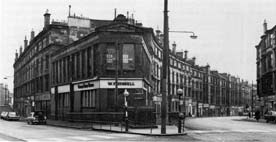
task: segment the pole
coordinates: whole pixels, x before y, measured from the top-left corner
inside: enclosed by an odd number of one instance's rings
[[[117,113],[118,109],[118,100],[117,102],[118,94],[118,59],[119,61],[118,55],[119,45],[117,41],[116,40],[116,44],[115,47],[116,45],[115,51],[116,49],[115,55],[116,53],[116,60],[115,65],[116,63],[115,71],[116,69],[115,74],[115,110]]]
[[[253,80],[252,82],[251,95],[251,111],[252,113],[251,113],[253,117],[253,107],[254,107],[253,104]]]
[[[128,132],[128,108],[126,96],[125,97],[125,123],[126,127],[125,125],[125,131]]]
[[[4,87],[5,94],[4,97],[5,95],[4,100],[4,105],[5,105],[9,104],[7,102],[7,97],[8,99],[7,94],[7,84],[5,84]]]
[[[181,94],[177,94],[179,95],[179,111],[178,122],[179,120],[178,125],[179,123],[178,129],[178,133],[181,133],[181,116],[180,118],[181,110],[181,103],[180,105],[181,101],[180,102],[181,98]]]
[[[166,134],[166,126],[167,108],[167,88],[168,82],[167,78],[168,62],[168,49],[169,45],[168,36],[168,0],[164,0],[164,37],[163,58],[163,66],[162,71],[163,71],[162,75],[161,86],[162,99],[161,106],[161,134]]]

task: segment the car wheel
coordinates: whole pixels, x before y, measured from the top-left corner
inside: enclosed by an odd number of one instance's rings
[[[266,123],[270,122],[268,121],[270,120],[266,120]]]

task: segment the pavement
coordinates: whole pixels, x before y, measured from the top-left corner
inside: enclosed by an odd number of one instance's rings
[[[108,131],[96,131],[88,129],[79,129],[62,127],[58,127],[50,125],[29,125],[25,122],[21,121],[7,121],[0,119],[0,142],[5,141],[35,142],[39,141],[60,142],[66,142],[70,141],[74,142],[87,141],[108,141],[106,142],[115,141],[130,141],[134,142],[135,141],[139,142],[144,141],[161,141],[159,142],[166,141],[196,141],[196,139],[187,135],[175,136],[166,136],[168,137],[160,136],[155,136],[141,135],[126,133],[119,133]]]
[[[157,125],[157,128],[151,127],[153,128],[129,128],[127,133],[125,130],[125,126],[119,124],[119,125],[100,124],[98,123],[90,123],[72,122],[65,121],[51,120],[47,120],[47,125],[55,126],[60,127],[64,127],[69,128],[95,130],[100,131],[104,131],[120,133],[136,134],[140,135],[157,136],[173,136],[186,135],[186,128],[183,133],[178,133],[178,127],[174,125],[167,125],[166,128],[166,134],[161,134],[161,125]]]
[[[85,124],[69,123],[73,125],[67,128],[68,124],[54,121],[60,124],[57,128],[54,124],[49,121],[52,125],[29,125],[25,122],[21,121],[10,121],[0,120],[0,141],[49,141],[56,141],[60,142],[73,141],[171,141],[206,142],[250,142],[254,141],[263,142],[275,142],[276,138],[276,123],[267,123],[263,120],[257,122],[253,119],[249,119],[246,117],[202,117],[200,118],[189,118],[185,120],[186,131],[186,135],[163,136],[143,135],[143,133],[150,133],[150,129],[137,129],[133,130],[130,128],[128,133],[124,133],[124,127],[118,133],[118,126],[112,125],[108,127],[107,125],[103,126],[101,130],[95,130],[101,126],[99,125],[93,125],[94,130],[91,129],[91,125],[87,126]],[[170,133],[171,129],[175,134],[177,127],[171,125],[167,127],[167,133]],[[160,128],[152,129],[152,134],[160,134]],[[139,134],[132,134],[133,131],[137,133],[139,132]],[[62,123],[64,126],[60,127]]]

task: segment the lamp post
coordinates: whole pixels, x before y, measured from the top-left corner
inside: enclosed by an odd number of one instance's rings
[[[126,88],[123,94],[124,96],[125,110],[125,123],[126,127],[125,125],[125,131],[128,132],[128,107],[127,100],[127,96],[129,96],[129,92],[127,90]]]
[[[183,90],[179,88],[177,91],[177,94],[179,98],[179,107],[178,122],[178,133],[181,133],[181,124],[182,120],[184,117],[184,115],[181,110],[181,106],[183,102],[182,103],[181,97],[183,94]]]
[[[168,82],[169,66],[169,33],[168,14],[168,0],[164,0],[164,13],[163,15],[164,19],[164,23],[163,27],[164,35],[163,44],[164,42],[163,50],[163,54],[162,52],[163,57],[162,62],[163,66],[162,67],[161,88],[162,99],[161,104],[161,134],[166,134],[166,130],[167,112],[167,104],[168,88],[169,80]],[[169,32],[187,33],[192,33],[193,35],[189,36],[193,39],[197,38],[197,36],[193,33],[195,32],[187,31],[171,31]]]
[[[9,97],[9,93],[8,89],[9,91],[8,86],[7,84],[5,85],[4,86],[5,92],[4,97],[5,95],[4,105],[9,105],[9,101],[10,101]],[[6,80],[11,77],[14,77],[12,76],[6,76],[2,79]]]

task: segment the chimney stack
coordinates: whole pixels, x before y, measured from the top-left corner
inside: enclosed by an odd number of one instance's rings
[[[176,55],[182,59],[183,59],[183,52],[182,51],[180,52],[176,52]]]
[[[117,9],[115,7],[114,12],[114,19],[116,19],[117,15]]]
[[[27,47],[28,43],[27,37],[25,35],[24,44],[24,51]]]
[[[22,46],[20,46],[20,51],[19,49],[20,56],[22,53]]]
[[[186,50],[184,51],[185,55],[184,53],[184,59],[187,60],[188,58],[188,51]]]
[[[15,55],[15,60],[19,59],[18,58],[18,54],[17,49]]]
[[[47,9],[45,14],[44,15],[44,28],[46,28],[49,24],[50,26],[50,15],[52,15],[48,13],[48,9]]]
[[[176,45],[175,41],[172,45],[172,48],[173,54],[176,54]]]
[[[71,5],[69,5],[69,11],[68,15],[70,18],[71,14]]]
[[[193,57],[192,59],[194,64],[195,64],[196,58],[197,57]]]
[[[265,19],[263,25],[264,35],[267,30],[267,24]]]
[[[156,36],[158,40],[160,40],[160,36],[161,32],[160,30],[156,30]]]
[[[35,33],[32,28],[31,34],[30,43],[32,41],[35,35]]]
[[[163,41],[164,43],[164,35],[162,34],[160,34],[160,39],[159,40],[161,45],[163,46],[164,45]]]

